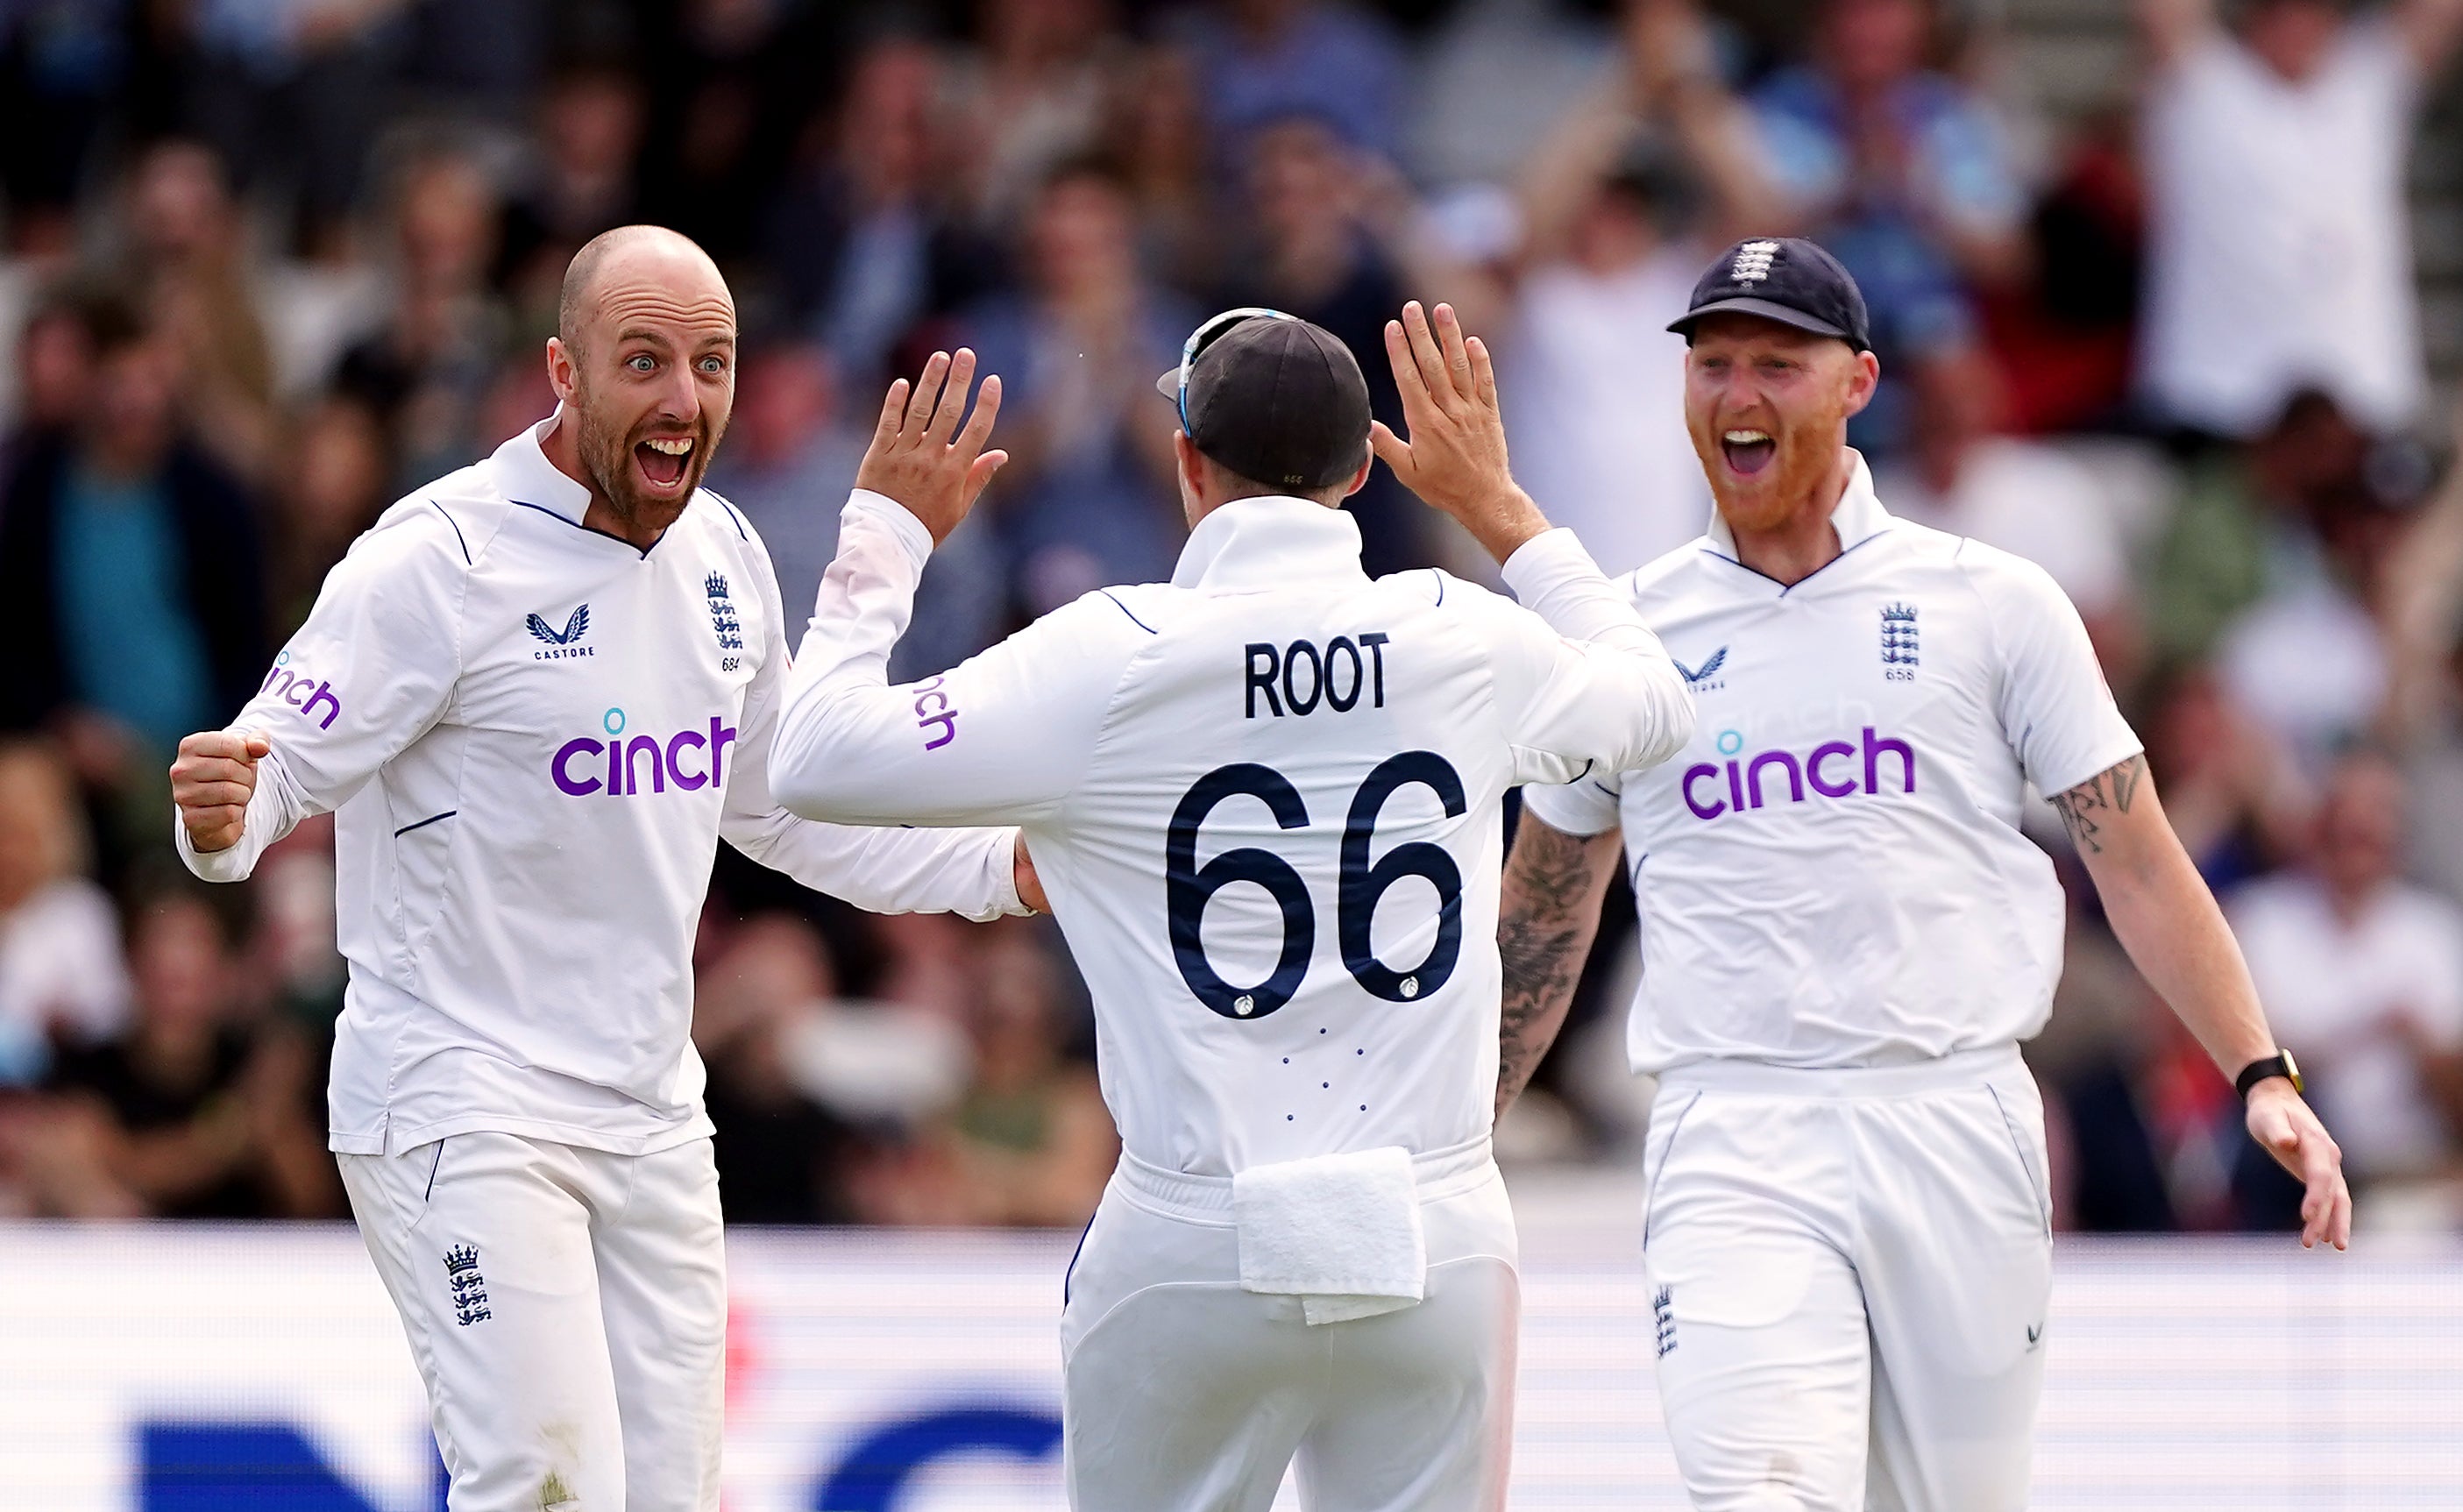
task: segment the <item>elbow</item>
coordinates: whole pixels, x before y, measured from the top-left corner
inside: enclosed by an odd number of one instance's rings
[[[785,752],[779,752],[770,776],[772,796],[780,808],[800,819],[828,822],[838,817],[834,804],[837,796],[831,784],[823,778],[829,764],[806,755],[795,759],[785,759]]]
[[[1685,748],[1694,734],[1698,713],[1698,705],[1678,672],[1670,665],[1654,682],[1650,696],[1642,701],[1649,713],[1645,759],[1634,764],[1638,767],[1653,766],[1667,759]]]

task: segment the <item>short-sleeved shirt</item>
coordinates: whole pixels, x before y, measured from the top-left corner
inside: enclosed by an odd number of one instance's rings
[[[2152,91],[2142,131],[2149,202],[2147,294],[2140,346],[2143,383],[2170,416],[2215,431],[2249,435],[2268,426],[2296,388],[2320,384],[2372,427],[2396,427],[2414,418],[2426,395],[2426,369],[2413,283],[2406,175],[2418,86],[2417,64],[2391,25],[2352,24],[2313,77],[2295,83],[2274,73],[2241,43],[2219,32],[2195,50]]]
[[[1627,1035],[1632,1063],[1645,1073],[1723,1057],[1817,1068],[1906,1063],[2022,1040],[2043,1026],[2059,976],[2064,904],[2049,857],[2019,830],[2027,785],[2064,791],[2143,749],[2112,700],[2078,613],[2044,570],[2008,553],[1886,515],[1862,460],[1833,517],[1842,555],[1791,587],[1742,566],[1724,525],[1623,580],[1694,690],[1699,715],[1688,748],[1657,769],[1525,790],[1527,811],[1569,835],[1623,829],[1641,917],[1643,978]]]
[[[2276,1031],[2315,1081],[2313,1094],[2356,1173],[2368,1176],[2430,1171],[2448,1159],[2455,1148],[2413,1050],[2391,1021],[2400,1014],[2442,1051],[2463,1047],[2463,916],[2451,902],[2404,884],[2378,890],[2350,919],[2341,918],[2322,886],[2312,876],[2287,872],[2252,884],[2231,898],[2228,912]]]

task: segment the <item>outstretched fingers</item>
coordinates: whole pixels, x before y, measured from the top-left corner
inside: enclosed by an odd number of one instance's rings
[[[976,365],[975,354],[970,348],[960,347],[954,355],[947,371],[947,379],[926,430],[926,438],[946,444],[957,430],[968,402]]]
[[[985,377],[975,402],[974,409],[955,443],[962,455],[971,462],[979,459],[988,442],[1001,405],[1002,386],[998,374]],[[962,350],[961,356],[971,369],[972,355]]]
[[[927,429],[950,366],[950,358],[947,352],[936,351],[931,355],[914,387],[900,427],[900,435],[922,432]]]
[[[1415,405],[1425,405],[1428,399],[1428,388],[1411,350],[1408,338],[1401,319],[1388,319],[1384,328],[1384,344],[1400,393],[1407,410]]]
[[[1449,304],[1440,302],[1433,311],[1435,329],[1450,383],[1455,393],[1469,398],[1476,391],[1473,366],[1467,351],[1465,337],[1458,316]]]
[[[1472,391],[1479,404],[1485,408],[1495,409],[1499,404],[1493,362],[1485,343],[1477,337],[1471,337],[1466,343],[1473,379]]]
[[[887,389],[882,410],[877,423],[873,444],[877,448],[890,444],[899,433],[910,387],[908,381],[903,377],[894,380]]]
[[[1403,322],[1408,340],[1411,355],[1424,387],[1442,408],[1454,389],[1445,357],[1423,306],[1415,300],[1406,302],[1403,312]]]

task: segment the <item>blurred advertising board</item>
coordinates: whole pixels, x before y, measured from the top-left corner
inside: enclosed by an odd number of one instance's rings
[[[0,1508],[71,1512],[431,1512],[443,1505],[422,1396],[400,1330],[354,1233],[346,1227],[0,1225]],[[2289,1240],[2064,1240],[2060,1243],[2035,1505],[2050,1509],[2463,1508],[2463,1243],[2378,1240],[2342,1258],[2300,1254]],[[1074,1235],[738,1231],[732,1237],[728,1512],[1057,1512],[1058,1481],[1056,1316]],[[1591,1203],[1525,1203],[1526,1310],[1514,1506],[1526,1509],[1682,1509],[1651,1382],[1651,1317],[1625,1225]]]

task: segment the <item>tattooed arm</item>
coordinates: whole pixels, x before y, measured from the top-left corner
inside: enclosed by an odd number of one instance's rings
[[[1498,933],[1503,968],[1502,1025],[1496,1111],[1500,1118],[1529,1082],[1561,1027],[1597,931],[1602,896],[1622,851],[1620,834],[1614,829],[1588,838],[1566,835],[1525,809],[1504,871]]]
[[[2217,904],[2164,816],[2143,755],[2132,756],[2053,799],[2103,904],[2114,931],[2147,979],[2195,1035],[2228,1078],[2277,1050],[2245,961]],[[2302,1206],[2304,1246],[2324,1239],[2343,1249],[2348,1238],[2350,1201],[2336,1145],[2288,1081],[2271,1078],[2253,1088],[2245,1118],[2250,1133],[2308,1189]]]

